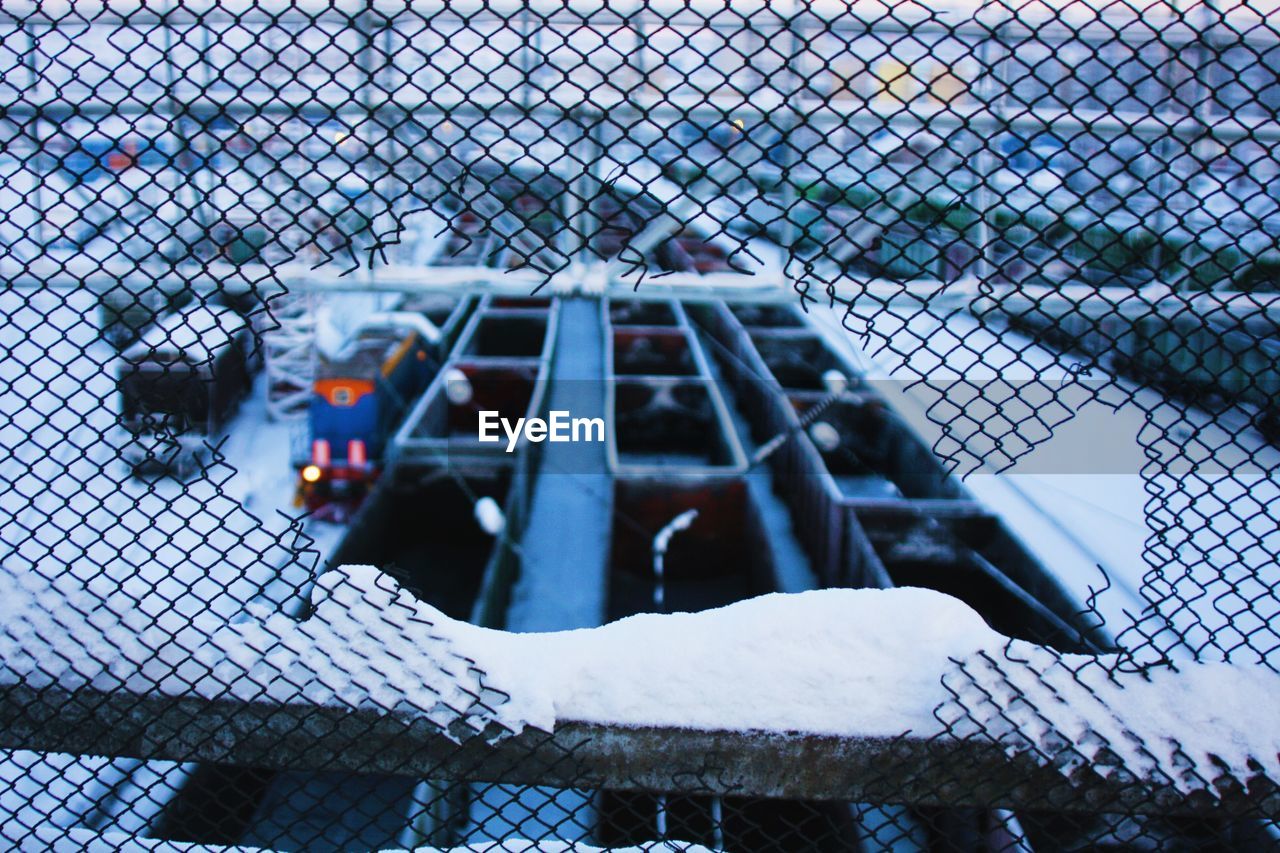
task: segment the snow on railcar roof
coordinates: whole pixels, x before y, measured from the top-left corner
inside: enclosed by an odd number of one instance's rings
[[[246,321],[232,309],[214,305],[200,305],[168,315],[152,327],[123,353],[125,360],[132,362],[140,361],[159,353],[175,358],[181,357],[193,363],[209,360],[217,350],[229,344],[237,333],[247,326]]]

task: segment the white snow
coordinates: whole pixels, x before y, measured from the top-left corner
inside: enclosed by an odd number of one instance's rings
[[[492,720],[515,732],[527,726],[551,731],[559,720],[726,730],[778,730],[843,735],[897,735],[909,730],[930,734],[937,726],[931,712],[948,697],[940,681],[949,656],[1000,645],[1004,641],[962,602],[929,590],[831,590],[766,596],[701,614],[639,615],[599,628],[552,633],[512,634],[453,620],[401,590],[392,579],[370,567],[346,567],[324,574],[314,594],[315,614],[302,624],[279,614],[264,615],[262,623],[238,622],[219,630],[198,650],[161,648],[158,653],[188,655],[182,674],[201,692],[310,701],[389,709],[413,707],[444,726],[461,716],[478,731]],[[183,684],[161,681],[161,689],[181,689]],[[395,648],[399,661],[384,653]]]
[[[310,619],[300,622],[284,614],[256,608],[263,621],[237,621],[214,632],[206,644],[194,650],[172,648],[172,655],[187,655],[190,672],[200,678],[195,689],[208,695],[226,694],[252,700],[264,695],[282,702],[302,698],[309,702],[389,709],[414,708],[445,728],[460,717],[478,732],[494,721],[516,732],[531,720],[546,720],[539,697],[525,695],[508,698],[490,687],[495,680],[485,661],[457,648],[453,630],[459,625],[400,588],[393,579],[370,567],[348,567],[323,574],[311,594],[315,610]]]
[[[193,616],[211,615],[213,627],[240,613],[247,602],[267,600],[280,605],[306,582],[310,567],[296,557],[288,518],[300,512],[291,505],[296,476],[291,464],[289,425],[267,422],[261,383],[245,401],[222,448],[227,464],[211,466],[208,475],[183,484],[168,478],[152,483],[132,479],[118,455],[126,437],[116,426],[115,354],[98,339],[95,296],[84,292],[60,294],[12,290],[0,295],[0,344],[6,351],[0,362],[0,477],[7,485],[6,499],[0,507],[0,540],[8,547],[0,560],[0,582],[50,584],[62,590],[85,589],[101,597],[120,594],[132,597],[137,610],[185,626]],[[335,544],[340,529],[321,523],[307,523],[302,529],[315,536],[322,560]]]
[[[1253,713],[1280,702],[1280,673],[1229,664],[1186,665],[1182,670],[1107,674],[1117,659],[1062,655],[996,634],[964,603],[928,589],[831,590],[769,595],[698,614],[639,615],[598,628],[552,633],[512,634],[454,621],[400,589],[391,578],[370,567],[344,567],[324,574],[313,593],[314,615],[302,623],[263,608],[258,622],[242,618],[202,639],[194,630],[174,640],[131,610],[76,617],[84,603],[48,595],[4,595],[6,635],[0,637],[1,679],[108,685],[119,679],[144,690],[314,703],[420,713],[457,738],[459,720],[478,734],[495,723],[512,733],[530,727],[549,731],[564,721],[716,730],[796,732],[854,737],[943,734],[948,723],[965,736],[963,706],[988,730],[1022,750],[1029,742],[1072,743],[1090,760],[1110,761],[1107,744],[1131,773],[1155,776],[1185,767],[1189,755],[1203,777],[1210,766],[1247,780],[1258,768],[1280,779],[1280,726]],[[1179,783],[1194,788],[1198,777],[1180,772]]]
[[[97,757],[85,757],[54,753],[38,753],[25,750],[8,751],[0,765],[0,844],[13,845],[33,826],[44,823],[54,827],[70,826],[79,820],[84,805],[82,792],[98,774],[110,768],[108,759]]]
[[[1220,770],[1246,780],[1259,767],[1272,778],[1280,778],[1280,725],[1257,718],[1256,711],[1280,702],[1280,675],[1267,670],[1226,664],[1183,665],[1182,669],[1106,675],[1117,659],[1062,655],[1017,640],[1011,644],[962,602],[929,590],[907,588],[892,590],[831,590],[763,596],[702,614],[638,615],[600,628],[541,634],[509,634],[455,622],[422,604],[419,615],[434,624],[432,635],[450,638],[453,654],[463,654],[491,676],[489,683],[513,697],[504,712],[509,726],[517,709],[527,724],[547,729],[564,720],[631,726],[665,726],[715,730],[765,730],[857,736],[935,735],[941,732],[950,695],[943,683],[956,684],[955,658],[965,658],[985,691],[970,690],[970,697],[995,695],[983,727],[1017,737],[1038,736],[1047,744],[1064,736],[1090,760],[1101,760],[1104,744],[1121,756],[1120,766],[1143,778],[1175,777],[1184,791],[1200,787]],[[1014,689],[1000,689],[995,674],[973,664],[1005,653],[1011,651],[1002,668]],[[353,586],[388,583],[369,569],[343,569]],[[1186,771],[1188,756],[1200,778]],[[1036,755],[1051,754],[1043,742]],[[366,624],[375,614],[355,618]]]
[[[491,671],[500,684],[516,678],[531,679],[552,700],[556,718],[636,726],[653,725],[702,729],[793,731],[841,735],[897,735],[909,730],[926,733],[936,728],[931,710],[947,697],[940,680],[949,656],[1003,641],[976,613],[957,600],[925,589],[871,590],[832,589],[788,595],[775,593],[699,614],[638,615],[598,628],[554,633],[508,635],[465,626],[458,644],[471,649],[471,641],[493,649],[499,661]]]
[[[176,312],[163,318],[143,334],[141,338],[124,352],[125,361],[136,362],[147,358],[153,353],[171,354],[175,357],[181,355],[194,365],[207,361],[217,352],[230,344],[235,334],[246,327],[246,322],[234,311],[226,307],[211,305],[198,305],[189,309]]]
[[[1280,586],[1279,482],[1280,451],[1247,426],[1166,399],[1160,392],[1122,380],[1098,393],[1104,375],[1098,368],[1084,384],[1073,383],[1066,366],[1076,358],[1060,356],[1011,331],[988,330],[964,312],[941,318],[906,299],[884,310],[874,301],[859,306],[851,327],[874,316],[873,334],[891,345],[868,355],[857,349],[857,338],[839,324],[843,305],[832,311],[820,305],[809,312],[826,339],[858,360],[872,379],[895,381],[903,387],[919,376],[930,380],[903,393],[887,384],[886,400],[928,444],[942,437],[941,450],[958,458],[969,491],[1008,523],[1011,529],[1082,607],[1092,590],[1105,586],[1101,565],[1113,586],[1095,602],[1115,637],[1155,599],[1159,602],[1141,629],[1173,657],[1225,658],[1244,664],[1280,661],[1280,603],[1270,591]],[[1149,559],[1166,563],[1163,577],[1143,591],[1152,569]],[[1023,452],[1014,466],[1001,474],[980,459],[1004,462]],[[1163,531],[1161,550],[1149,553],[1146,544],[1155,530]],[[1011,430],[998,448],[988,433],[1000,427]],[[930,417],[953,420],[947,437]],[[1030,418],[1037,413],[1053,430]],[[1018,399],[1003,400],[1014,389]]]
[[[149,483],[132,479],[117,455],[124,435],[116,429],[115,352],[99,340],[96,297],[92,293],[9,290],[0,297],[0,478],[7,490],[0,509],[0,609],[15,616],[0,629],[5,665],[15,672],[28,670],[30,683],[47,683],[70,671],[90,679],[110,671],[131,673],[154,652],[158,640],[138,638],[155,625],[199,646],[212,630],[243,614],[247,601],[294,609],[309,583],[311,567],[294,556],[289,523],[278,512],[292,513],[293,471],[290,464],[288,426],[267,422],[259,388],[245,403],[223,450],[230,467],[215,466],[208,477],[184,485],[170,479]],[[89,820],[97,828],[134,828],[150,820],[160,800],[180,781],[181,771],[169,763],[90,760],[0,750],[0,778],[12,780],[0,805],[0,822],[18,813],[28,822],[45,813],[70,826]],[[305,524],[323,560],[335,545],[340,528],[318,522]],[[49,639],[28,647],[35,655],[17,650],[34,637]],[[49,799],[26,789],[51,791]],[[91,620],[84,616],[106,604]]]
[[[1058,654],[1022,641],[1011,641],[1007,653],[970,657],[963,661],[965,677],[949,674],[948,683],[960,693],[960,702],[946,704],[939,712],[963,736],[981,732],[997,738],[1013,752],[1029,752],[1046,764],[1067,751],[1058,764],[1066,773],[1086,763],[1105,776],[1123,772],[1145,781],[1170,781],[1184,793],[1199,790],[1215,793],[1211,783],[1223,774],[1243,783],[1259,773],[1280,779],[1280,724],[1262,709],[1274,708],[1280,697],[1280,676],[1266,669],[1226,664],[1181,664],[1178,671],[1168,668],[1151,669],[1146,676],[1127,671],[1108,676],[1107,666],[1113,659]]]

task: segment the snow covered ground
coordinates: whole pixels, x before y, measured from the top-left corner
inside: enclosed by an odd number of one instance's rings
[[[0,478],[6,497],[0,504],[0,596],[11,600],[27,595],[78,596],[81,602],[115,602],[182,639],[205,635],[244,613],[245,605],[288,606],[304,599],[316,556],[296,553],[297,534],[284,514],[294,515],[288,425],[267,422],[260,388],[245,403],[222,450],[225,462],[189,482],[134,480],[118,457],[123,436],[116,427],[115,351],[98,339],[97,301],[88,292],[8,291],[0,295]],[[144,762],[7,752],[0,759],[0,777],[11,781],[0,801],[0,824],[42,815],[57,823],[139,831],[156,816],[187,770],[168,762]],[[330,552],[341,534],[341,527],[311,522],[302,527],[322,556]],[[47,630],[65,632],[55,621]]]
[[[0,340],[6,351],[0,362],[0,411],[7,419],[0,429],[0,471],[10,496],[0,508],[0,540],[7,550],[0,562],[7,583],[26,583],[32,576],[64,590],[86,590],[100,596],[127,595],[162,627],[170,619],[178,629],[194,618],[221,624],[280,584],[282,570],[294,586],[310,573],[297,574],[299,558],[291,525],[294,474],[290,462],[288,425],[267,422],[259,388],[246,400],[220,452],[225,459],[185,483],[168,477],[150,481],[132,478],[118,453],[126,437],[116,428],[115,353],[97,338],[94,297],[82,292],[26,294],[13,290],[0,296]],[[305,527],[324,544],[333,543],[337,530],[317,523]]]
[[[819,305],[809,311],[828,339],[860,361],[886,392],[884,396],[922,436],[954,456],[975,496],[1002,516],[1026,546],[1082,604],[1110,582],[1111,588],[1095,601],[1114,637],[1145,609],[1148,595],[1161,602],[1143,627],[1170,656],[1185,657],[1198,650],[1208,660],[1280,663],[1280,601],[1271,591],[1280,586],[1279,451],[1236,415],[1216,416],[1167,399],[1162,393],[1099,373],[1079,378],[1068,369],[1076,357],[1059,356],[1015,332],[988,330],[965,312],[939,319],[935,311],[916,310],[906,301],[875,315],[870,358],[840,321],[841,313]],[[1165,565],[1163,575],[1143,591],[1153,565]],[[852,329],[871,316],[871,305],[859,308]],[[953,422],[949,437],[931,418]],[[930,381],[907,389],[910,380],[923,376]],[[991,434],[1002,428],[1008,430],[998,445]]]

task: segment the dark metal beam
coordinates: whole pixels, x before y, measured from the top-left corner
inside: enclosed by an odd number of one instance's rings
[[[300,770],[343,770],[464,781],[858,802],[889,802],[915,805],[1212,817],[1280,818],[1280,794],[1265,778],[1218,785],[1217,800],[1202,792],[1190,795],[1130,778],[1105,778],[1086,768],[1069,776],[1022,756],[1009,757],[996,742],[952,737],[837,737],[785,732],[704,731],[666,727],[629,727],[565,721],[551,733],[532,729],[492,742],[473,734],[456,743],[422,715],[410,710],[223,699],[88,687],[73,691],[54,686],[36,688],[19,684],[0,688],[0,747]]]

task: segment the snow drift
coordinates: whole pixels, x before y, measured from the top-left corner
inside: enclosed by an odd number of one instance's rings
[[[788,732],[855,737],[984,737],[1068,771],[1086,764],[1106,774],[1120,770],[1184,790],[1210,790],[1218,777],[1280,779],[1280,724],[1250,713],[1280,700],[1280,675],[1261,667],[1201,664],[1149,672],[1124,672],[1113,658],[1066,655],[998,635],[965,603],[926,589],[833,590],[769,595],[700,614],[639,615],[598,628],[543,634],[510,634],[451,620],[372,567],[354,566],[325,573],[313,591],[313,615],[302,622],[264,609],[210,631],[161,631],[129,607],[129,598],[86,601],[16,585],[0,598],[6,630],[0,633],[0,679],[69,686],[92,684],[286,703],[325,704],[414,713],[433,721],[449,738],[500,737],[529,727],[549,731],[566,722],[720,730]]]

